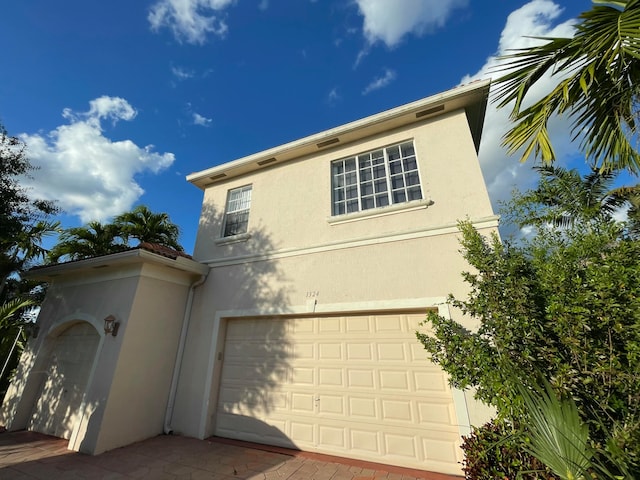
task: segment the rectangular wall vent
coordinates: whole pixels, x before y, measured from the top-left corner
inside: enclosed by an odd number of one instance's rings
[[[322,148],[339,142],[339,138],[335,138],[328,140],[318,143],[317,146],[318,148]]]
[[[271,158],[259,161],[256,163],[260,166],[262,166],[267,165],[275,162],[278,160],[274,157]]]
[[[439,106],[419,112],[416,113],[416,118],[420,118],[429,115],[439,112],[444,110],[444,105],[439,105]]]
[[[219,179],[223,178],[227,176],[227,175],[223,173],[221,174],[216,175],[208,178],[211,179],[209,180],[215,181]]]

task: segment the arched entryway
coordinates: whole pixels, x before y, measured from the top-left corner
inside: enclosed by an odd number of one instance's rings
[[[51,342],[49,353],[41,371],[42,379],[40,390],[36,398],[27,429],[67,439],[70,438],[78,421],[85,391],[92,371],[101,336],[89,322],[78,322],[71,325],[56,336],[48,338],[46,342]]]

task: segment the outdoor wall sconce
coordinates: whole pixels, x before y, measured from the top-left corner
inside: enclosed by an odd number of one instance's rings
[[[109,335],[110,334],[115,337],[117,334],[120,324],[121,323],[114,320],[116,320],[114,316],[112,315],[108,315],[104,320],[104,328],[105,334]]]

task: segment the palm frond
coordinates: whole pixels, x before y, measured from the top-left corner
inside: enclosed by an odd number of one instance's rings
[[[569,399],[559,400],[551,386],[545,381],[545,388],[535,387],[530,390],[520,384],[519,391],[526,407],[529,442],[525,444],[525,449],[543,463],[559,477],[564,480],[574,480],[585,479],[588,471],[593,465],[593,454],[589,445],[589,428],[582,422],[575,403]]]
[[[0,326],[3,327],[8,326],[9,322],[13,321],[18,314],[25,309],[32,306],[36,305],[36,302],[30,299],[15,298],[4,303],[0,305]]]
[[[640,0],[632,0],[627,2],[599,2],[589,11],[582,13],[573,38],[549,38],[545,44],[517,51],[504,57],[500,69],[506,73],[495,81],[498,107],[503,108],[513,103],[511,115],[516,124],[504,137],[503,142],[510,154],[520,151],[521,161],[533,156],[548,164],[556,159],[549,139],[548,122],[553,115],[569,112],[573,138],[580,138],[580,146],[593,166],[604,171],[612,169],[625,169],[636,174],[640,173],[640,155],[634,145],[639,135],[637,123],[640,76]],[[553,91],[527,108],[523,107],[525,99],[534,84],[546,75],[558,76],[561,80]]]

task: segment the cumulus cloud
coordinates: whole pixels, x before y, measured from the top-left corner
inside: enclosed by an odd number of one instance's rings
[[[229,30],[222,11],[233,4],[236,0],[159,0],[151,7],[147,18],[153,31],[157,31],[165,27],[171,30],[175,38],[180,42],[184,41],[193,44],[201,44],[205,43],[209,34],[223,38]]]
[[[373,91],[383,88],[389,85],[397,76],[394,70],[386,69],[383,75],[375,78],[373,81],[366,86],[362,93],[364,95],[366,95]]]
[[[502,138],[511,126],[508,107],[498,110],[495,103],[490,101],[487,110],[479,156],[483,172],[494,207],[502,201],[509,199],[514,188],[525,189],[532,187],[537,179],[537,175],[532,169],[533,164],[531,160],[520,164],[518,155],[508,156],[504,147],[501,146]],[[480,70],[463,78],[461,83],[465,84],[477,79],[496,78],[505,72],[497,72],[499,64],[498,56],[510,53],[513,49],[524,48],[541,41],[529,37],[533,36],[560,37],[570,37],[574,35],[574,20],[558,24],[556,20],[563,10],[551,0],[532,0],[509,15],[500,37],[496,54],[488,58]],[[553,118],[550,124],[551,139],[557,154],[559,165],[567,164],[572,157],[578,154],[576,143],[571,142],[569,119],[565,116]],[[531,92],[529,103],[549,92],[557,84],[559,77],[546,77],[541,79]]]
[[[363,32],[369,44],[373,44],[379,41],[383,42],[387,47],[394,47],[401,41],[404,36],[410,33],[420,36],[434,31],[438,28],[443,26],[453,10],[464,7],[468,4],[468,0],[396,0],[392,3],[387,0],[356,0],[360,14],[364,17]]]
[[[132,121],[138,113],[124,98],[103,96],[89,102],[90,108],[85,112],[75,112],[69,109],[63,110],[63,116],[69,123],[59,126],[47,135],[35,134],[20,134],[21,139],[27,144],[30,161],[38,169],[32,173],[33,178],[23,180],[33,198],[53,200],[68,214],[79,216],[82,222],[94,220],[103,221],[131,208],[144,191],[134,178],[137,173],[148,172],[157,173],[169,167],[175,160],[173,153],[156,153],[152,145],[140,147],[130,140],[113,141],[104,135],[102,120],[109,120],[114,124],[119,121]]]
[[[195,125],[204,126],[209,126],[213,120],[211,119],[203,116],[199,114],[194,112],[193,115],[193,122]]]

